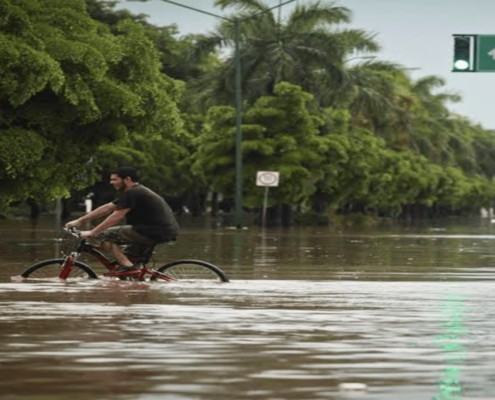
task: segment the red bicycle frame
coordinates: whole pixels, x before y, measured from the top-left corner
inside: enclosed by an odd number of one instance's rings
[[[70,255],[66,257],[59,274],[59,278],[65,280],[69,275],[72,269],[74,262],[75,257],[74,253],[71,253]]]

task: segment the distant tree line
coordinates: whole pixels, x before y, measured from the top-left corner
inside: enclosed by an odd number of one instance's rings
[[[378,59],[379,46],[370,32],[344,28],[351,18],[351,10],[328,1],[304,2],[294,7],[285,19],[263,2],[243,0],[216,0],[216,5],[233,13],[209,35],[180,35],[176,26],[157,27],[147,22],[146,16],[115,9],[115,2],[94,0],[0,0],[0,197],[0,211],[17,202],[27,201],[36,207],[57,198],[78,199],[92,191],[96,203],[106,201],[111,194],[106,184],[108,169],[116,165],[134,165],[142,171],[142,180],[166,197],[178,212],[186,208],[198,215],[209,209],[231,211],[235,188],[234,26],[231,21],[241,17],[240,31],[243,103],[243,197],[246,210],[258,211],[263,203],[263,191],[255,185],[256,170],[280,170],[280,187],[270,189],[269,206],[286,216],[286,224],[291,222],[293,214],[322,216],[356,213],[386,217],[435,216],[469,214],[491,205],[495,194],[495,133],[449,111],[448,104],[461,98],[446,91],[441,77],[429,76],[413,81],[404,67]]]

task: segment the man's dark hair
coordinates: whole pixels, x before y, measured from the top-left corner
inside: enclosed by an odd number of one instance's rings
[[[126,166],[122,166],[124,167],[119,167],[112,170],[110,174],[115,174],[119,176],[120,178],[125,179],[126,177],[130,177],[134,183],[139,181],[139,175],[137,171],[134,167]]]

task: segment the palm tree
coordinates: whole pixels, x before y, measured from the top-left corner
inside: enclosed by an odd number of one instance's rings
[[[321,99],[320,104],[325,105],[332,105],[333,107],[349,109],[353,118],[353,124],[369,128],[379,134],[382,126],[387,125],[391,117],[397,115],[397,111],[403,108],[403,103],[408,101],[407,94],[401,90],[403,81],[407,81],[404,75],[404,69],[398,64],[373,59],[355,63],[347,62],[346,76],[345,83],[338,91],[328,92]],[[319,87],[328,87],[324,77]]]
[[[360,52],[374,52],[379,48],[370,34],[354,29],[343,29],[341,25],[350,21],[351,13],[347,8],[336,6],[332,3],[308,2],[294,7],[286,19],[282,20],[280,14],[261,1],[253,0],[217,0],[215,4],[223,8],[235,7],[238,11],[218,26],[216,33],[206,36],[197,42],[198,48],[209,49],[219,49],[225,58],[221,66],[203,79],[199,86],[201,92],[208,98],[214,98],[224,102],[233,100],[235,68],[234,47],[235,42],[234,21],[240,21],[240,53],[242,69],[242,87],[244,98],[251,102],[261,95],[272,94],[274,86],[281,81],[287,81],[300,86],[305,90],[314,93],[320,76],[324,73],[326,81],[335,89],[342,86],[346,78],[345,57]]]
[[[409,112],[407,127],[403,130],[410,136],[410,147],[415,151],[425,156],[432,162],[442,165],[454,165],[458,163],[467,170],[475,170],[474,151],[470,143],[470,135],[468,131],[468,124],[464,124],[452,118],[452,115],[447,106],[448,102],[454,103],[460,100],[459,96],[442,90],[446,82],[442,78],[435,76],[426,76],[409,85],[411,100],[409,108],[413,112]]]

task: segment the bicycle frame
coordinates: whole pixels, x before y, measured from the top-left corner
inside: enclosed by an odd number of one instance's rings
[[[171,282],[175,281],[175,279],[166,274],[150,269],[147,268],[146,265],[142,265],[144,266],[140,269],[140,271],[139,275],[135,275],[135,279],[139,281],[144,280],[145,275],[150,275],[157,279],[159,279]]]
[[[105,255],[83,239],[79,243],[75,251],[66,256],[59,275],[59,279],[67,279],[78,257],[83,253],[91,254],[100,264],[104,266],[110,271],[117,269],[117,263],[109,259]],[[168,281],[175,281],[175,279],[161,272],[156,271],[147,267],[146,263],[144,263],[140,269],[139,274],[132,275],[134,279],[143,280],[146,275],[150,275],[157,279]],[[77,235],[74,231],[68,231],[75,236]]]
[[[64,262],[60,271],[59,278],[65,280],[69,275],[75,262],[82,252],[86,251],[91,254],[91,250],[96,250],[92,246],[87,244],[85,240],[82,240],[78,245],[75,251],[72,251],[69,255],[64,257],[65,258]],[[108,259],[101,253],[97,252],[99,253],[98,261],[99,261],[108,268],[107,264],[103,261],[110,263]],[[100,261],[100,256],[102,258]]]
[[[59,278],[65,280],[69,275],[72,270],[72,267],[74,263],[75,258],[74,253],[74,252],[67,256],[66,257],[62,267],[60,271]]]

